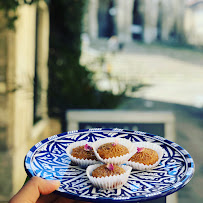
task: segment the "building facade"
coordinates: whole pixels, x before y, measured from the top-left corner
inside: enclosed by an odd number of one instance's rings
[[[203,37],[202,32],[203,26],[201,22],[203,22],[202,11],[202,6],[203,2],[199,0],[124,0],[89,0],[88,15],[87,20],[88,20],[86,32],[87,32],[91,39],[106,37],[108,38],[112,36],[116,35],[120,42],[129,42],[133,40],[141,40],[148,44],[158,40],[166,42],[183,42],[194,45],[203,46]]]
[[[36,4],[28,5],[24,4],[18,7],[17,13],[18,18],[15,24],[15,30],[7,30],[6,21],[3,11],[0,11],[0,202],[8,202],[8,199],[21,188],[26,178],[26,174],[24,168],[24,158],[31,147],[41,140],[56,133],[60,133],[61,129],[58,121],[48,117],[47,110],[48,67],[47,66],[48,61],[49,39],[49,12],[47,4],[42,0]]]

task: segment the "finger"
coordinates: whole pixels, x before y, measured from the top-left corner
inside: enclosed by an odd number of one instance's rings
[[[11,199],[9,203],[35,203],[40,196],[40,194],[44,195],[49,194],[55,190],[60,186],[60,182],[55,180],[47,180],[37,177],[33,177],[25,184],[27,185],[23,186],[21,190]]]

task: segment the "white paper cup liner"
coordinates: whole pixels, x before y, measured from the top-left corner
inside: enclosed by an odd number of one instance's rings
[[[149,148],[156,151],[158,153],[158,157],[159,157],[158,161],[152,165],[145,165],[141,163],[129,161],[126,162],[126,164],[130,166],[134,169],[141,170],[148,170],[156,167],[160,162],[163,156],[164,152],[164,150],[158,145],[154,143],[146,142],[135,142],[137,143],[133,143],[133,144],[135,148],[140,147]]]
[[[128,178],[132,169],[132,167],[126,165],[122,165],[119,167],[122,167],[126,172],[123,174],[119,175],[109,176],[98,178],[92,176],[92,172],[98,167],[102,165],[103,164],[94,164],[96,165],[91,165],[87,167],[86,172],[87,175],[91,183],[96,187],[106,189],[117,189],[122,187],[128,180]]]
[[[101,163],[97,160],[83,159],[81,159],[77,158],[72,156],[71,153],[72,153],[72,149],[77,147],[80,146],[87,144],[90,146],[92,146],[92,143],[88,142],[84,140],[85,141],[80,141],[72,143],[67,147],[66,152],[70,158],[73,163],[80,166],[80,167],[85,168],[90,165],[98,163]]]
[[[119,165],[124,163],[130,159],[137,151],[137,148],[133,146],[133,143],[129,140],[122,138],[112,137],[114,138],[102,138],[93,143],[92,147],[98,160],[99,160],[104,163],[110,163]],[[108,143],[116,142],[114,141],[117,140],[119,144],[120,144],[128,148],[129,151],[130,152],[122,156],[119,156],[106,159],[101,158],[99,154],[97,153],[97,149],[102,145]]]

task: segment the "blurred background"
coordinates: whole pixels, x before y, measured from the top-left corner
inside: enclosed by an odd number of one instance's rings
[[[52,135],[67,131],[65,115],[67,110],[74,109],[109,109],[145,111],[150,112],[169,111],[175,115],[175,141],[189,152],[195,161],[196,171],[192,180],[182,189],[178,193],[178,203],[199,203],[203,201],[202,187],[203,183],[203,150],[202,146],[203,134],[203,1],[199,0],[85,0],[0,0],[0,202],[7,202],[11,196],[19,190],[25,181],[24,158],[29,149],[38,142]]]

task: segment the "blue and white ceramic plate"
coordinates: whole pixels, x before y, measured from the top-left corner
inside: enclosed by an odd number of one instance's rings
[[[52,136],[38,143],[30,149],[25,158],[25,169],[29,177],[38,176],[47,179],[56,179],[60,180],[61,184],[60,188],[56,192],[56,193],[69,198],[86,201],[94,201],[98,202],[105,201],[111,202],[120,201],[144,201],[163,197],[175,192],[185,186],[191,179],[194,173],[194,163],[192,158],[188,152],[177,144],[159,136],[139,131],[132,131],[120,129],[107,129],[96,128],[92,129],[73,131]],[[145,141],[158,144],[164,149],[164,155],[159,165],[154,169],[147,171],[143,171],[133,170],[130,175],[128,181],[121,189],[105,190],[96,188],[92,185],[87,177],[85,169],[72,165],[70,159],[66,153],[66,149],[69,144],[78,141],[85,140],[92,142],[104,137],[119,137],[128,139],[132,141],[141,142]]]

